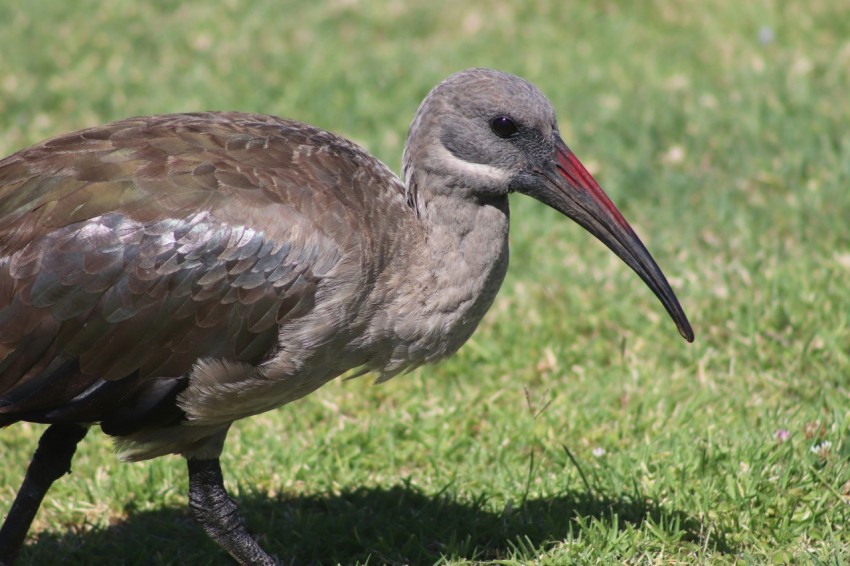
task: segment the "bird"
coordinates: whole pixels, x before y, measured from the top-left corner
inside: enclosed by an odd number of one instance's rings
[[[690,323],[665,276],[625,218],[562,139],[552,104],[532,82],[500,70],[477,68],[455,72],[432,89],[420,105],[409,128],[399,176],[359,146],[335,134],[293,120],[240,112],[204,112],[137,117],[57,136],[0,160],[0,428],[22,421],[47,425],[0,532],[0,564],[13,563],[50,484],[69,472],[76,446],[94,425],[113,438],[120,459],[133,462],[176,453],[188,461],[188,505],[206,533],[240,564],[276,563],[246,529],[237,505],[224,488],[220,457],[231,423],[297,401],[336,377],[370,374],[379,382],[454,354],[470,336],[492,303],[508,269],[509,195],[518,192],[542,202],[581,225],[620,257],[652,289],[687,342],[695,339]]]

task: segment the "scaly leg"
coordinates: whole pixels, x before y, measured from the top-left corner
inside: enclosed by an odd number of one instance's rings
[[[71,424],[53,424],[48,427],[41,437],[37,448],[26,473],[25,477],[0,531],[0,566],[13,564],[39,507],[46,493],[54,481],[70,471],[72,459],[78,444],[88,431],[87,427]]]
[[[232,555],[241,565],[274,565],[278,562],[264,551],[245,529],[243,519],[235,502],[230,498],[225,489],[219,459],[198,459],[188,458],[189,482],[189,505],[196,519],[213,540]]]

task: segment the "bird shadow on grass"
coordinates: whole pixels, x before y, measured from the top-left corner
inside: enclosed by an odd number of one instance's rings
[[[649,501],[639,501],[626,494],[610,496],[574,491],[532,500],[494,512],[485,497],[464,501],[447,494],[429,495],[406,483],[387,488],[360,488],[331,495],[313,494],[272,498],[262,494],[243,494],[237,499],[251,531],[260,534],[259,542],[285,564],[432,564],[446,558],[479,562],[507,558],[532,559],[537,552],[578,536],[591,521],[600,521],[619,531],[648,521],[671,538],[722,553],[734,552],[723,536],[715,532],[705,541],[705,526],[684,511],[668,510]],[[61,563],[66,564],[228,564],[228,557],[204,535],[185,508],[168,508],[151,511],[135,511],[108,527],[41,533],[21,554],[19,564]]]

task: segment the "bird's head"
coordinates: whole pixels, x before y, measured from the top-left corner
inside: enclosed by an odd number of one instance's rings
[[[660,300],[676,324],[681,336],[693,342],[693,331],[685,314],[662,272],[632,228],[598,184],[560,137],[554,109],[543,93],[524,79],[498,71],[486,69],[470,69],[452,75],[432,90],[421,105],[411,126],[403,159],[403,176],[408,187],[419,184],[428,185],[420,188],[432,192],[445,191],[455,198],[475,200],[484,204],[504,201],[512,191],[529,195],[572,219],[599,239],[636,272]],[[439,177],[440,183],[428,182]]]

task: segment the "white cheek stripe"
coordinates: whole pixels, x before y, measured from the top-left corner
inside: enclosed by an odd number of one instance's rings
[[[447,164],[449,170],[465,174],[473,178],[486,179],[494,183],[505,184],[509,179],[509,172],[496,166],[480,163],[475,163],[462,160],[446,149],[444,145],[439,147],[439,159]]]

